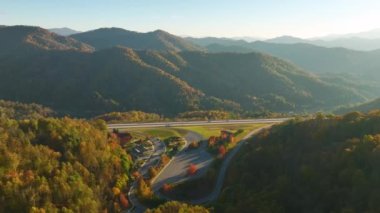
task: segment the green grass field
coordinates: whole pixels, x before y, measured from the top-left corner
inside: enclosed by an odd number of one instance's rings
[[[127,131],[133,135],[131,136],[138,137],[157,137],[163,140],[169,137],[176,136],[182,137],[186,135],[188,131],[183,129],[170,128],[166,127],[158,127],[154,128],[133,128],[124,130],[122,131]]]
[[[244,132],[236,137],[236,141],[241,139],[250,132],[256,129],[264,126],[268,124],[233,124],[231,125],[215,125],[195,126],[179,127],[179,129],[181,129],[189,131],[193,131],[198,133],[204,137],[206,139],[210,137],[211,136],[219,136],[221,130],[225,130],[233,132],[235,132],[240,129],[244,129]]]
[[[196,132],[201,135],[205,140],[211,136],[219,136],[221,130],[227,130],[233,132],[235,132],[240,129],[244,130],[242,134],[239,134],[236,138],[236,140],[240,140],[247,134],[255,129],[256,129],[264,126],[268,124],[232,124],[230,125],[213,125],[195,126],[173,127],[167,127],[145,128],[134,128],[122,130],[123,131],[127,131],[131,133],[134,138],[157,137],[163,140],[169,137],[176,136],[183,137],[190,131]]]

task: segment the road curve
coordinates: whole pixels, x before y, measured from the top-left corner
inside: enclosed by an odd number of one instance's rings
[[[188,201],[189,203],[196,204],[200,204],[209,202],[214,201],[216,200],[221,192],[226,174],[228,167],[234,156],[238,153],[241,148],[245,143],[248,138],[252,137],[252,135],[256,134],[264,129],[270,128],[273,124],[270,124],[266,126],[255,130],[251,132],[240,141],[234,149],[229,153],[227,155],[223,162],[218,175],[216,183],[214,187],[213,192],[206,197],[196,200]]]

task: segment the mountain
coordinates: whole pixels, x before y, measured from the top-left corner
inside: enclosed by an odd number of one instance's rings
[[[337,87],[323,81],[316,76],[304,71],[293,65],[268,55],[257,53],[242,54],[230,53],[225,53],[211,54],[192,52],[182,52],[177,54],[181,58],[186,62],[187,66],[176,65],[176,68],[171,69],[165,68],[166,64],[159,64],[155,58],[168,58],[169,62],[171,55],[162,53],[158,56],[154,55],[142,56],[146,61],[168,71],[209,95],[233,101],[239,103],[244,108],[248,109],[257,106],[265,106],[265,108],[273,110],[293,110],[302,108],[310,109],[314,108],[313,105],[324,106],[347,102],[354,100],[358,101],[360,96],[354,92],[342,87]]]
[[[380,157],[380,114],[378,112],[367,115],[359,113],[352,113],[337,117],[320,115],[313,119],[307,120],[297,119],[271,128],[260,133],[247,141],[246,145],[236,155],[228,168],[222,193],[215,205],[215,212],[240,212],[244,213],[257,212],[311,212],[339,212],[378,212],[380,205],[378,201],[379,189],[375,187],[379,184],[378,174],[380,173],[379,161]]]
[[[49,31],[57,34],[63,36],[67,36],[79,33],[81,33],[81,31],[78,31],[65,27],[61,28],[54,28],[48,29]]]
[[[357,50],[362,51],[370,51],[380,49],[380,38],[375,39],[371,39],[355,37],[348,37],[346,38],[342,38],[330,40],[315,40],[305,42],[308,43],[325,47],[343,47],[349,49]]]
[[[141,33],[127,30],[119,28],[102,28],[95,30],[86,32],[73,35],[71,37],[78,40],[91,45],[98,49],[103,49],[113,47],[118,45],[140,50],[149,49],[163,51],[202,51],[205,49],[187,41],[180,37],[173,35],[161,30],[157,30],[152,32],[145,33]]]
[[[242,39],[238,40],[227,38],[208,37],[200,38],[186,37],[185,39],[197,45],[205,47],[205,46],[217,44],[221,45],[230,46],[234,45],[237,46],[243,46],[248,44],[250,43]]]
[[[286,44],[262,42],[255,42],[240,44],[236,42],[230,45],[225,45],[220,42],[206,46],[209,52],[238,52],[242,53],[257,52],[262,52],[287,60],[302,67],[302,68],[319,74],[322,73],[350,74],[364,77],[368,79],[380,79],[380,62],[377,61],[380,56],[380,50],[374,51],[358,51],[342,48],[328,48],[304,43],[290,44]]]
[[[197,38],[193,38],[189,37],[185,38],[185,39],[203,47],[216,44],[226,46],[250,46],[254,42],[262,42],[278,44],[308,44],[322,47],[333,48],[343,48],[355,50],[360,51],[371,51],[375,50],[380,49],[380,38],[372,38],[350,37],[346,37],[331,39],[304,39],[291,36],[282,36],[274,38],[265,40],[261,39],[261,40],[248,41],[244,39],[240,40],[228,38],[217,38],[213,37]]]
[[[242,54],[238,53],[211,53],[187,51],[169,51],[137,50],[120,46],[96,51],[78,51],[67,44],[86,45],[71,38],[62,37],[39,28],[26,28],[20,33],[19,27],[8,28],[7,33],[0,33],[0,40],[5,36],[12,45],[2,44],[3,55],[0,55],[0,99],[38,103],[52,108],[61,114],[68,114],[76,116],[87,117],[114,111],[125,111],[138,110],[167,115],[173,115],[187,111],[214,109],[232,111],[261,111],[268,110],[281,112],[298,111],[311,111],[364,101],[365,97],[351,88],[326,81],[283,60],[267,55],[259,53]],[[24,37],[33,36],[37,33],[39,39],[24,46]],[[24,50],[33,47],[29,55],[14,51],[15,46],[24,47],[17,50]],[[62,49],[60,45],[50,45],[57,43],[57,39],[68,47]],[[10,31],[15,33],[12,37]]]
[[[304,43],[308,43],[308,41],[303,39],[291,36],[281,36],[279,37],[274,38],[270,39],[264,41],[270,43],[278,43],[287,44]]]
[[[307,39],[303,39],[295,37],[289,36],[283,36],[271,39],[263,41],[269,43],[286,44],[295,44],[299,43],[310,44],[323,47],[334,48],[338,48],[338,47],[355,50],[362,51],[371,51],[375,50],[380,49],[380,30],[376,30],[366,33],[362,33],[342,35],[340,37],[332,38]]]
[[[92,52],[93,48],[88,45],[71,38],[57,35],[57,34],[49,32],[50,31],[38,27],[22,26],[14,26],[10,27],[6,27],[0,28],[0,38],[2,42],[0,44],[0,55],[3,55],[13,53],[25,54],[31,52],[41,50],[73,51],[88,52]]]
[[[372,39],[380,39],[380,28],[378,29],[374,29],[372,30],[355,33],[344,34],[330,35],[316,38],[316,39],[321,40],[332,40],[344,38],[352,38],[357,37],[355,38]]]
[[[197,109],[198,103],[204,94],[177,78],[157,68],[144,63],[134,50],[125,48],[113,48],[89,54],[78,52],[46,51],[32,56],[20,58],[6,57],[0,59],[0,66],[1,74],[0,97],[4,99],[39,103],[51,107],[60,113],[81,116],[92,116],[113,111],[128,111],[136,109],[166,114],[174,114],[184,111]]]

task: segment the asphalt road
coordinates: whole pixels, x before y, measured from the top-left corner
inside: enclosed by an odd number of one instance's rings
[[[214,189],[212,193],[206,197],[205,197],[201,199],[189,201],[190,203],[195,204],[200,204],[209,202],[214,201],[217,199],[221,192],[228,167],[230,164],[233,158],[246,143],[245,143],[247,139],[251,137],[255,134],[263,130],[264,129],[268,128],[273,125],[269,125],[255,130],[251,132],[240,141],[234,149],[233,148],[231,152],[229,152],[224,160],[220,169]]]
[[[172,184],[187,181],[194,178],[198,177],[206,173],[208,168],[211,164],[213,160],[213,156],[208,153],[204,147],[199,147],[198,149],[190,150],[187,149],[188,144],[193,141],[199,141],[203,139],[202,136],[194,132],[189,132],[185,137],[187,143],[184,149],[174,156],[170,162],[152,181],[152,188],[154,192],[158,192],[162,187],[165,183]],[[198,169],[196,174],[192,176],[187,175],[187,171],[190,164],[196,165]]]
[[[278,123],[283,122],[287,120],[289,120],[289,118],[276,118],[272,119],[256,119],[234,120],[226,120],[204,121],[198,121],[176,122],[167,122],[145,123],[129,123],[113,124],[109,124],[106,126],[110,129],[119,129],[132,128],[153,127],[167,127],[188,126],[210,125],[238,124],[248,124],[269,123]]]

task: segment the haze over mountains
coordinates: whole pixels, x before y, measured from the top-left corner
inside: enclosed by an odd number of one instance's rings
[[[81,31],[78,31],[70,28],[64,27],[62,28],[55,28],[47,29],[51,32],[58,34],[58,35],[67,36],[79,33],[81,33]]]
[[[140,110],[168,115],[191,110],[208,109],[221,109],[231,111],[259,111],[268,110],[281,112],[315,110],[364,101],[368,98],[367,88],[354,87],[349,83],[327,80],[302,69],[296,65],[266,54],[256,53],[206,53],[205,49],[184,39],[162,31],[156,31],[148,33],[139,33],[113,28],[96,30],[67,37],[60,36],[38,27],[16,26],[0,28],[0,39],[7,42],[1,43],[0,66],[0,98],[26,102],[36,102],[50,107],[62,113],[85,116],[114,111]]]

